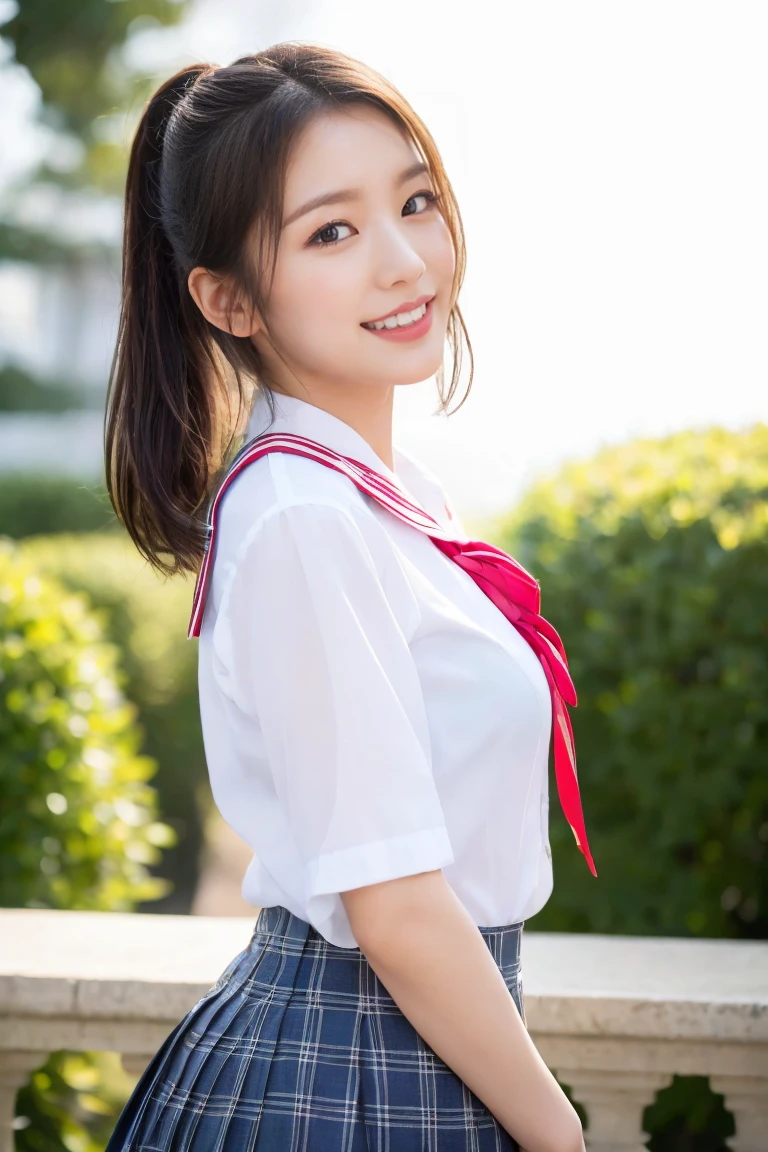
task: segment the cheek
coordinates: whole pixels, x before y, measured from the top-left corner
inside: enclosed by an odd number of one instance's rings
[[[350,315],[354,317],[359,309],[360,298],[359,275],[350,261],[334,260],[332,254],[319,253],[295,263],[288,261],[276,278],[272,298],[272,321],[275,332],[305,344],[314,338],[342,326],[349,328]]]
[[[447,225],[442,217],[430,221],[430,226],[424,229],[419,239],[418,249],[427,269],[430,286],[441,293],[446,299],[451,290],[455,272],[456,263],[452,237]]]
[[[456,261],[452,237],[447,226],[443,221],[438,232],[435,248],[435,265],[439,274],[446,285],[451,284],[455,273]]]

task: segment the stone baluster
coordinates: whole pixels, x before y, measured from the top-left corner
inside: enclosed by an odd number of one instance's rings
[[[727,1075],[710,1076],[710,1086],[713,1092],[724,1095],[725,1107],[733,1114],[736,1133],[725,1142],[735,1152],[768,1152],[768,1077],[754,1077]]]
[[[672,1074],[628,1071],[579,1070],[557,1068],[557,1078],[571,1088],[572,1097],[587,1110],[587,1124],[584,1134],[587,1148],[596,1152],[646,1152],[645,1143],[649,1136],[642,1130],[642,1118],[645,1108],[655,1100],[656,1093],[672,1082]]]
[[[40,1051],[8,1050],[0,1050],[0,1152],[14,1152],[14,1121],[17,1095],[20,1088],[27,1084],[31,1073],[45,1062],[48,1054]]]

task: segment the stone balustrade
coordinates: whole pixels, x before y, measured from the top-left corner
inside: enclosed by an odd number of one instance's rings
[[[705,1075],[734,1117],[736,1134],[728,1141],[733,1152],[768,1152],[768,943],[541,933],[526,929],[523,940],[523,981],[528,1028],[544,1060],[587,1112],[586,1144],[597,1152],[637,1152],[644,1147],[643,1111],[675,1075]],[[11,1152],[15,1094],[34,1070],[56,1049],[119,1051],[127,1071],[137,1076],[174,1025],[191,1008],[250,939],[255,917],[247,919],[0,909],[0,1152]]]

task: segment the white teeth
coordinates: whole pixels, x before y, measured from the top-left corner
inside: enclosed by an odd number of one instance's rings
[[[424,304],[409,312],[399,313],[384,320],[365,324],[362,326],[376,330],[380,330],[384,328],[391,329],[408,326],[416,322],[423,317],[426,311],[426,304]]]

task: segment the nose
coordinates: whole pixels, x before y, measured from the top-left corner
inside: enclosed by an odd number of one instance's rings
[[[377,280],[383,289],[398,283],[414,283],[422,276],[427,266],[422,256],[406,233],[403,223],[387,221],[377,230],[374,245],[374,260]]]

